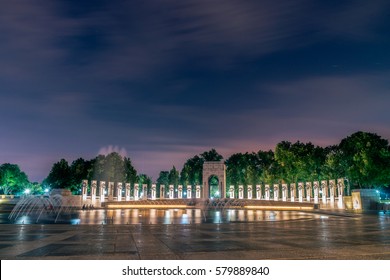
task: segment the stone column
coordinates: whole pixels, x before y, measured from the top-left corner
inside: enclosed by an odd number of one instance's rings
[[[99,192],[100,196],[100,201],[101,203],[105,201],[106,184],[106,182],[104,181],[100,181],[99,184],[99,188],[100,188]]]
[[[117,185],[117,201],[120,201],[118,202],[122,201],[122,190],[123,184],[122,182],[118,182]]]
[[[151,189],[151,198],[152,200],[156,200],[156,184],[152,184]]]
[[[344,179],[340,178],[341,179],[337,179],[338,198],[338,206],[339,208],[343,208],[344,203],[343,200],[345,186],[344,183]]]
[[[201,189],[200,185],[196,185],[196,198],[198,198],[196,199],[201,198]]]
[[[291,183],[290,186],[290,198],[291,202],[295,202],[296,192],[296,185],[295,183]]]
[[[287,201],[288,193],[288,188],[287,184],[282,184],[282,201]]]
[[[261,185],[256,185],[256,199],[259,200],[260,200],[262,196],[261,189]]]
[[[125,183],[125,199],[126,201],[130,201],[130,183]]]
[[[312,183],[310,182],[306,182],[306,194],[307,202],[310,202],[311,200],[311,199]]]
[[[253,193],[252,189],[252,185],[248,185],[247,188],[247,197],[248,199],[252,199]]]
[[[92,204],[95,204],[96,203],[96,199],[97,185],[97,181],[95,180],[94,179],[91,183],[91,198]]]
[[[298,188],[299,202],[303,202],[304,186],[303,182],[299,182],[298,184]]]
[[[270,200],[270,188],[269,184],[265,184],[265,200]]]
[[[237,198],[242,199],[244,198],[244,189],[243,185],[239,185],[239,189],[238,187],[239,192],[238,196],[240,196]]]
[[[326,180],[322,180],[321,183],[322,198],[322,202],[325,203],[327,202],[327,197],[328,189],[327,182]]]
[[[181,199],[183,198],[183,186],[182,185],[178,185],[178,198]]]
[[[174,199],[174,185],[169,185],[169,197],[170,199]]]
[[[108,201],[112,201],[114,196],[114,182],[109,182],[108,189]]]
[[[235,197],[235,192],[234,185],[230,185],[229,193],[229,197],[232,199],[236,198]]]
[[[275,184],[273,185],[274,195],[274,201],[278,201],[279,199],[279,184]]]
[[[191,185],[187,185],[187,197],[188,199],[192,199],[192,186]]]
[[[83,202],[87,200],[87,192],[88,184],[88,180],[83,180],[82,183],[82,200]]]
[[[139,185],[138,183],[134,185],[134,198],[135,200],[139,200]]]
[[[143,188],[142,193],[143,191],[142,198],[143,200],[147,200],[148,197],[147,184],[142,184],[142,190]]]
[[[334,202],[335,200],[335,180],[329,180],[329,186],[330,198],[330,202]]]
[[[165,185],[161,184],[160,187],[160,199],[164,199],[165,197]]]
[[[339,201],[342,201],[344,193],[344,179],[337,179],[337,183],[338,197]]]
[[[313,183],[314,200],[314,203],[318,204],[319,202],[319,183],[320,182],[316,181],[314,182]]]

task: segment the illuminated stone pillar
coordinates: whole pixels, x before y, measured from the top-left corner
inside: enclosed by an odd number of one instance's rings
[[[256,199],[259,200],[260,200],[262,196],[261,189],[261,185],[256,185]]]
[[[330,198],[330,202],[334,202],[335,200],[335,180],[329,180],[329,190]]]
[[[196,199],[201,198],[201,189],[200,185],[196,185],[196,198],[198,198]]]
[[[265,184],[265,200],[270,200],[270,188],[269,184]]]
[[[147,200],[148,197],[147,184],[142,184],[142,190],[143,188],[142,193],[142,198],[143,200]]]
[[[316,181],[314,182],[313,183],[314,200],[314,203],[318,204],[319,202],[319,183],[320,182]]]
[[[299,202],[303,202],[303,200],[304,186],[303,182],[299,182],[298,185],[298,190]]]
[[[101,181],[99,182],[99,186],[100,192],[99,190],[100,197],[100,201],[101,203],[105,201],[106,187],[106,183],[105,181]]]
[[[253,196],[252,185],[248,185],[247,188],[247,197],[248,199],[252,199]]]
[[[125,199],[126,201],[130,201],[130,183],[125,183]]]
[[[164,199],[165,197],[165,185],[161,184],[160,187],[160,199]]]
[[[337,179],[337,183],[338,197],[338,207],[341,208],[343,207],[343,202],[344,190],[345,186],[344,183],[344,179]]]
[[[182,185],[178,185],[178,198],[181,199],[183,198],[183,186]]]
[[[134,185],[134,198],[135,200],[139,200],[139,185],[138,183]]]
[[[339,201],[343,199],[344,191],[344,179],[337,179],[337,183],[338,197]]]
[[[229,197],[232,199],[236,198],[235,197],[235,192],[234,185],[230,185],[229,193]]]
[[[170,199],[174,199],[174,185],[169,185],[169,197]]]
[[[96,199],[97,185],[97,181],[95,180],[94,179],[91,183],[91,200],[94,205],[96,203]]]
[[[114,196],[114,182],[109,182],[108,187],[108,201],[112,201]]]
[[[117,185],[117,201],[122,201],[122,190],[123,184],[122,182],[118,182]]]
[[[187,197],[188,199],[192,199],[192,186],[191,185],[187,185]]]
[[[287,201],[288,191],[288,185],[286,184],[282,184],[282,201]]]
[[[328,190],[327,182],[326,180],[322,180],[321,183],[322,200],[323,203],[326,203],[327,202]]]
[[[291,183],[290,186],[290,198],[291,202],[295,202],[296,194],[296,185],[295,183]]]
[[[279,184],[275,184],[273,185],[274,197],[274,201],[278,201],[279,199]]]
[[[151,198],[152,200],[156,200],[156,184],[152,184],[151,189]]]
[[[243,185],[239,185],[239,189],[238,187],[239,192],[238,196],[240,196],[237,198],[242,199],[244,198],[244,189]]]
[[[311,182],[306,182],[306,196],[307,202],[310,202],[311,200],[312,184]]]
[[[88,184],[88,180],[83,180],[82,183],[82,200],[83,202],[87,200],[87,192]]]

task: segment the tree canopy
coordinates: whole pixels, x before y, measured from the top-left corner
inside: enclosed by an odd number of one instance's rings
[[[240,153],[235,153],[225,160],[227,168],[227,185],[247,185],[281,183],[291,183],[301,181],[315,181],[340,178],[347,179],[352,187],[385,187],[390,185],[390,147],[388,141],[373,133],[359,131],[341,140],[339,144],[326,147],[315,146],[311,143],[281,141],[275,146],[275,150]],[[20,170],[19,165],[7,163],[0,165],[0,190],[5,194],[14,194],[19,193],[29,186],[37,192],[42,192],[42,187],[59,188],[68,188],[75,192],[79,190],[82,179],[105,181],[147,184],[149,188],[153,180],[146,174],[138,175],[130,159],[115,152],[107,155],[99,155],[89,161],[79,157],[70,164],[64,159],[54,163],[47,177],[41,185],[37,183],[31,185],[26,174]],[[174,165],[169,171],[161,171],[157,180],[157,185],[190,185],[194,186],[202,184],[203,162],[208,161],[221,161],[224,159],[214,148],[187,159],[179,173]]]
[[[16,194],[22,192],[30,184],[27,176],[24,172],[20,170],[19,166],[15,164],[5,163],[1,165],[0,166],[0,188],[4,194]]]

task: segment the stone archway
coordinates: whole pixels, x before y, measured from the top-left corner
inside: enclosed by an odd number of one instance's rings
[[[210,198],[221,198],[221,188],[220,186],[218,177],[214,175],[211,175],[208,180],[209,190],[209,194]]]
[[[202,198],[210,198],[210,192],[209,179],[213,176],[217,177],[219,183],[219,187],[220,197],[222,198],[226,198],[226,167],[224,163],[223,162],[211,161],[207,161],[209,162],[204,162],[203,167],[203,185]]]

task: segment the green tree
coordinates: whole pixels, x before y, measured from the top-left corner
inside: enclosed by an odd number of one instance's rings
[[[70,189],[72,192],[76,192],[79,188],[82,182],[82,180],[87,179],[91,180],[93,178],[89,178],[90,172],[91,174],[92,165],[92,161],[87,161],[82,158],[79,158],[72,162],[72,163],[70,167]]]
[[[202,180],[202,176],[204,159],[197,155],[193,157],[189,159],[188,159],[184,165],[180,174],[181,183],[184,185],[188,185],[188,184],[193,186],[201,184]]]
[[[143,191],[143,184],[146,184],[147,186],[147,194],[143,194],[147,196],[151,193],[151,187],[152,181],[151,177],[150,177],[145,174],[140,174],[138,175],[137,176],[137,181],[139,185],[141,190]]]
[[[34,182],[29,184],[29,189],[31,190],[31,194],[38,195],[43,194],[44,192],[44,190],[42,184],[41,184],[37,182]]]
[[[287,141],[283,141],[278,143],[275,149],[275,158],[279,165],[281,178],[288,182],[306,181],[321,180],[321,167],[324,165],[326,156],[323,148],[314,146],[312,143],[302,143],[298,141],[293,144]]]
[[[126,174],[125,166],[125,162],[121,155],[115,152],[113,152],[106,156],[102,155],[98,155],[92,162],[93,169],[92,173],[94,178],[99,181],[116,182],[124,182],[127,178],[129,174],[129,178],[134,180],[133,173],[132,175],[131,167],[128,171],[131,173]],[[126,164],[129,164],[128,160]],[[129,165],[126,167],[130,167]]]
[[[129,183],[133,186],[137,179],[137,172],[132,163],[130,159],[131,158],[125,157],[124,160],[124,176],[125,182]]]
[[[259,160],[260,172],[259,181],[263,184],[268,183],[272,183],[277,182],[279,178],[282,178],[279,165],[275,159],[274,153],[272,150],[266,151],[260,151],[262,150],[258,151],[257,156]]]
[[[386,186],[390,184],[390,150],[388,141],[382,138],[376,134],[359,131],[343,139],[339,146],[342,165],[346,168],[345,173],[352,185],[360,187],[373,187]]]
[[[329,146],[324,149],[325,153],[325,159],[324,164],[322,168],[322,177],[325,178],[333,178],[333,179],[346,177],[346,172],[347,168],[345,159],[343,161],[342,153],[337,145],[331,145],[333,146]]]
[[[209,150],[211,151],[206,151],[204,152],[200,155],[203,159],[205,161],[220,161],[224,158],[214,149]]]
[[[175,166],[173,166],[168,175],[168,182],[170,185],[174,185],[176,188],[179,183],[179,173],[176,169]]]
[[[25,188],[29,186],[30,183],[26,174],[20,170],[19,166],[15,164],[5,163],[0,166],[0,188],[3,192],[5,194],[16,194],[22,192]]]
[[[61,159],[59,162],[55,163],[54,164],[48,176],[44,181],[44,185],[49,185],[53,190],[53,188],[70,189],[71,185],[71,171],[67,161],[65,159]]]
[[[159,176],[157,180],[157,184],[159,185],[163,185],[168,186],[169,184],[169,172],[167,171],[160,171]]]
[[[255,185],[260,182],[261,174],[261,161],[256,153],[246,153],[244,154],[240,153],[236,153],[231,156],[226,160],[227,170],[227,185],[244,185],[244,189],[246,193],[247,185]]]

